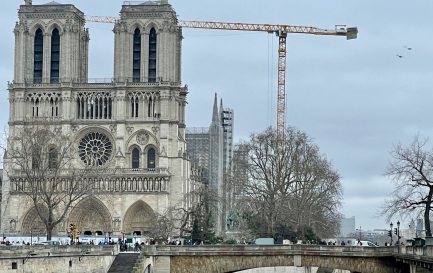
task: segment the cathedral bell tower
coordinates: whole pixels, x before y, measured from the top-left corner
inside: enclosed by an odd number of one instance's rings
[[[14,84],[20,84],[24,83],[33,84],[53,84],[63,82],[83,82],[87,81],[88,66],[88,45],[89,37],[87,29],[84,28],[85,21],[84,14],[71,4],[60,4],[54,1],[43,5],[32,5],[32,2],[27,0],[24,5],[21,5],[19,11],[19,19],[14,30],[15,36],[15,69]]]
[[[181,48],[182,33],[181,28],[177,26],[177,20],[176,13],[167,1],[149,1],[135,5],[133,2],[124,2],[128,5],[123,5],[120,14],[120,20],[116,22],[114,29],[115,36],[114,77],[116,81],[147,82],[180,82]]]

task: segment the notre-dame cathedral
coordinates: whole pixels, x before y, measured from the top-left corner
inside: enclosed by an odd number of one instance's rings
[[[185,126],[185,113],[187,88],[181,85],[181,50],[182,30],[178,27],[176,13],[166,0],[140,3],[125,2],[120,11],[120,19],[114,24],[114,74],[111,81],[88,81],[89,33],[85,26],[85,14],[73,5],[54,2],[34,6],[30,0],[20,7],[18,13],[19,18],[15,28],[15,50],[14,79],[8,85],[10,106],[9,127],[9,139],[14,139],[25,126],[36,124],[56,129],[71,136],[74,141],[78,160],[75,168],[85,168],[88,164],[103,169],[98,176],[97,187],[104,194],[87,196],[75,204],[67,214],[63,222],[56,227],[55,234],[64,235],[70,222],[74,223],[83,232],[90,234],[146,234],[156,213],[163,213],[168,207],[176,205],[187,207],[189,203],[183,197],[194,188],[190,165],[186,155]],[[44,226],[38,220],[35,207],[12,182],[21,177],[12,164],[14,155],[7,152],[4,163],[1,215],[1,233],[6,234],[30,234],[35,228]]]

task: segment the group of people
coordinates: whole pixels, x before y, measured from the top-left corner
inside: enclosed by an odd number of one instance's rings
[[[4,236],[0,242],[0,246],[4,246],[21,245],[31,245],[31,243],[29,242],[27,242],[23,240],[22,242],[18,240],[16,241],[11,241],[7,240],[6,236],[5,238]]]
[[[123,240],[119,237],[118,243],[120,252],[132,251],[132,246],[133,246],[133,251],[136,252],[140,252],[142,248],[146,245],[157,245],[159,244],[157,240],[152,239],[146,240],[140,243],[137,240],[133,245],[130,243],[127,243],[127,240]],[[163,242],[160,244],[166,245],[182,245],[182,242],[179,240],[169,240],[165,241],[161,241]]]
[[[137,241],[134,243],[133,248],[134,252],[140,252],[143,246],[146,245],[153,245],[157,244],[155,240],[152,239],[148,241],[147,240],[140,243]],[[127,240],[124,240],[120,238],[119,239],[117,243],[118,243],[120,252],[122,252],[131,251],[132,245],[132,244],[127,243]]]

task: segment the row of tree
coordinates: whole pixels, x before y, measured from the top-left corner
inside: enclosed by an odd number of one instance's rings
[[[319,149],[306,134],[294,128],[286,128],[284,138],[278,138],[275,130],[269,129],[261,133],[251,135],[250,139],[236,146],[233,168],[226,176],[226,196],[222,199],[204,185],[185,197],[199,200],[190,207],[173,206],[161,215],[157,215],[152,235],[162,238],[176,233],[182,236],[188,235],[204,241],[215,241],[214,222],[218,202],[228,202],[225,207],[227,211],[227,229],[235,229],[247,238],[259,236],[280,236],[293,239],[297,238],[310,239],[334,236],[338,231],[341,216],[340,211],[342,192],[340,177],[329,161],[320,153]],[[14,174],[19,170],[19,176],[25,179],[26,183],[16,183],[15,188],[28,196],[46,228],[49,240],[55,227],[62,222],[74,203],[85,196],[91,194],[93,185],[81,183],[83,177],[91,173],[94,166],[90,166],[87,170],[73,170],[75,152],[69,136],[37,126],[26,126],[16,137],[7,141],[7,153],[4,158],[9,161],[7,175]],[[401,217],[424,218],[426,235],[431,236],[430,217],[433,199],[433,151],[428,145],[428,140],[417,137],[409,146],[396,145],[391,153],[392,159],[386,174],[393,179],[396,186],[392,196],[385,204],[381,212],[390,218],[397,216]],[[64,169],[68,169],[67,183],[68,187],[64,187],[65,182]]]
[[[293,128],[287,128],[284,138],[279,139],[274,130],[269,129],[262,133],[252,135],[249,140],[238,145],[235,154],[234,170],[226,176],[226,189],[232,196],[230,203],[225,207],[228,212],[228,229],[233,228],[251,236],[272,236],[279,234],[286,237],[295,234],[303,236],[312,232],[321,236],[329,236],[335,233],[339,227],[341,190],[340,178],[327,159],[320,153],[318,148],[306,134]],[[6,171],[10,177],[21,177],[20,181],[11,179],[15,188],[30,199],[47,231],[47,238],[50,239],[56,226],[63,221],[73,205],[79,200],[92,193],[93,184],[89,183],[82,183],[82,178],[90,174],[95,166],[89,165],[87,170],[74,170],[74,163],[76,152],[69,136],[40,126],[25,126],[21,132],[16,132],[14,137],[7,140],[7,153],[4,159],[9,160]],[[227,201],[227,195],[223,199],[205,185],[188,194],[185,199],[192,198],[197,201],[191,207],[173,206],[162,214],[156,216],[155,224],[151,235],[159,238],[167,237],[175,232],[182,236],[187,234],[200,240],[211,242],[215,240],[214,226],[218,208],[217,203]],[[69,172],[67,176],[63,175],[66,168]]]

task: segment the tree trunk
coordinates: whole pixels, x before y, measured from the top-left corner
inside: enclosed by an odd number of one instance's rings
[[[426,233],[426,237],[431,237],[432,235],[430,223],[430,215],[431,205],[433,193],[433,187],[430,187],[428,196],[426,202],[426,206],[424,214],[424,221]]]
[[[47,231],[46,229],[47,233],[47,241],[51,240],[52,238],[53,227],[51,226],[52,227],[47,227]]]
[[[48,207],[48,211],[47,228],[47,241],[51,240],[52,236],[52,232],[54,228],[53,221],[53,212],[51,208],[52,207]],[[48,205],[51,205],[49,202]]]

